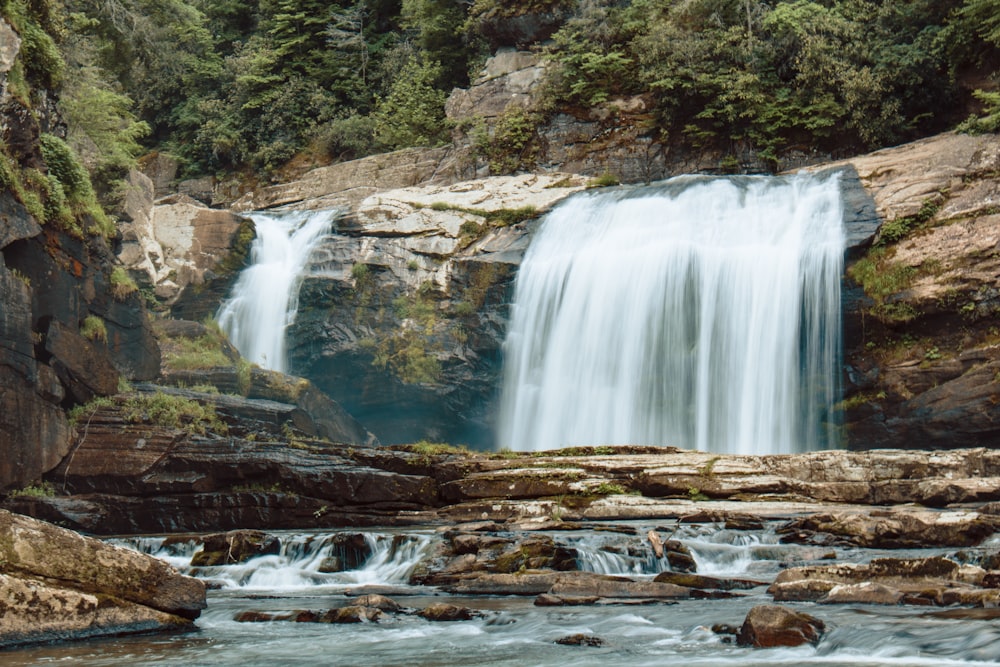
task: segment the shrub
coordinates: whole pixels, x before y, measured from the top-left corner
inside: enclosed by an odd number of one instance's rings
[[[201,404],[186,398],[161,392],[149,394],[138,394],[128,397],[122,405],[124,420],[134,423],[148,423],[167,428],[177,429],[182,428],[194,433],[203,434],[210,430],[219,433],[227,433],[228,427],[219,418],[213,406]]]
[[[52,484],[46,481],[43,481],[36,484],[30,484],[20,489],[9,492],[7,497],[12,498],[25,497],[32,498],[53,497],[55,494],[55,490]]]

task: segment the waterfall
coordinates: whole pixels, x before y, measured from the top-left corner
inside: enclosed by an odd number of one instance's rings
[[[294,322],[297,308],[297,296],[303,270],[314,247],[330,231],[336,210],[252,214],[258,235],[251,246],[251,265],[243,271],[233,288],[231,295],[220,307],[216,318],[229,339],[245,358],[261,367],[284,372],[287,367],[285,340],[286,327]]]
[[[505,343],[505,364],[498,444],[523,451],[574,445],[619,444],[671,445],[721,453],[758,454],[809,451],[838,443],[833,404],[839,399],[840,297],[844,236],[838,177],[680,177],[652,186],[589,192],[569,198],[547,215],[527,251],[516,281],[511,323]]]

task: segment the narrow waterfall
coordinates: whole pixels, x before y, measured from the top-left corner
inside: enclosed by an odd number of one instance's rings
[[[251,265],[243,271],[233,288],[231,295],[220,307],[216,318],[229,339],[245,358],[261,367],[284,372],[287,367],[285,339],[286,327],[294,322],[297,308],[297,296],[303,270],[314,247],[330,231],[336,210],[252,214],[258,234],[251,247]]]
[[[583,193],[562,203],[546,217],[530,246],[517,277],[511,322],[505,345],[505,368],[497,444],[519,450],[540,450],[572,445],[623,444],[671,445],[721,453],[758,454],[808,451],[838,444],[833,405],[839,399],[840,297],[844,236],[838,178],[796,177],[681,177],[647,187]]]

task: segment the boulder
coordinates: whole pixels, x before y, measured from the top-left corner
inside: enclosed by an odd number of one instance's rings
[[[741,627],[737,636],[737,643],[742,646],[750,646],[756,648],[790,647],[806,644],[817,644],[825,631],[825,624],[821,620],[810,615],[777,605],[760,605],[751,609]]]
[[[123,241],[117,257],[142,285],[151,287],[162,303],[171,306],[189,286],[200,286],[221,274],[231,274],[241,266],[253,237],[252,221],[227,211],[212,209],[188,195],[172,195],[154,202],[154,183],[140,172],[134,172],[129,176],[132,187],[125,207],[128,220],[122,228]]]
[[[110,359],[106,348],[99,346],[57,321],[53,321],[49,326],[45,339],[45,349],[52,357],[50,364],[62,383],[76,403],[85,403],[97,396],[108,396],[117,392],[118,388],[119,373]]]
[[[0,606],[3,610],[0,626],[0,647],[55,640],[75,639],[190,627],[206,604],[204,583],[184,576],[160,560],[134,551],[110,545],[37,520],[0,510],[0,576]]]
[[[201,581],[181,575],[164,562],[137,552],[105,543],[41,521],[0,510],[0,534],[6,537],[0,541],[0,559],[5,573],[12,576],[29,577],[61,582],[83,592],[99,595],[109,595],[184,618],[195,619],[205,607],[205,588]]]
[[[84,639],[88,638],[173,630],[192,626],[190,620],[106,594],[95,594],[16,577],[0,573],[0,605],[3,609],[3,616],[0,622],[0,648],[7,648],[21,644]]]

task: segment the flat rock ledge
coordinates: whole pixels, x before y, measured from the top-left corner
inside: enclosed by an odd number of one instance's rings
[[[190,628],[206,605],[205,588],[201,581],[181,575],[162,561],[130,550],[110,545],[37,520],[0,510],[0,648],[38,642],[184,629]]]

